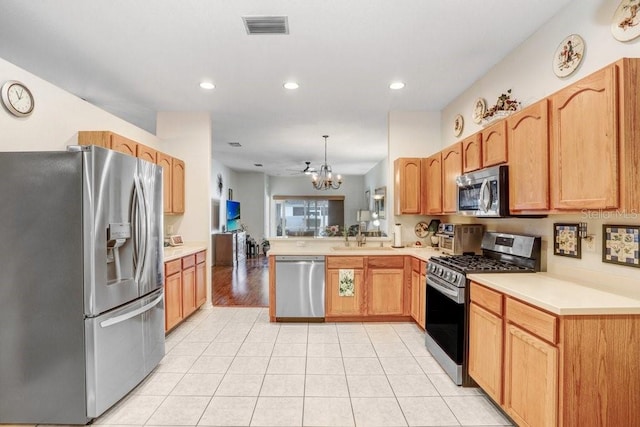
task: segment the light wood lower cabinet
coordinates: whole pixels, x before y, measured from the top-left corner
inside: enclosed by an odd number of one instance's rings
[[[369,316],[379,316],[408,317],[410,308],[409,293],[410,280],[408,275],[410,267],[405,270],[405,256],[369,256],[365,257],[355,256],[327,256],[326,261],[326,268],[325,317],[330,320],[344,318],[365,318]],[[339,274],[341,269],[353,269],[354,275],[354,296],[340,296]]]
[[[469,323],[469,374],[483,389],[490,396],[498,403],[502,403],[502,379],[503,329],[503,322],[502,318],[484,309],[473,301],[470,306]]]
[[[165,332],[172,329],[197,310],[200,306],[206,302],[206,251],[202,251],[197,253],[173,260],[165,262],[165,283],[164,287],[165,295]]]
[[[471,376],[505,411],[519,426],[568,426],[572,427],[593,426],[619,426],[636,425],[640,417],[640,372],[638,368],[638,348],[640,325],[640,315],[579,315],[557,316],[472,281],[470,288],[471,298],[469,325],[469,371]]]
[[[360,316],[365,313],[364,296],[365,291],[364,282],[364,271],[365,261],[364,257],[326,257],[326,303],[325,312],[326,316]],[[349,296],[341,295],[340,288],[340,269],[352,269],[354,274],[353,295]]]
[[[181,259],[170,261],[165,263],[165,284],[164,288],[165,304],[165,331],[167,331],[179,324],[183,317],[182,314],[182,288],[181,265]]]
[[[411,257],[411,279],[410,288],[411,286],[410,310],[411,316],[423,330],[425,329],[426,313],[426,262],[420,260],[420,259]]]

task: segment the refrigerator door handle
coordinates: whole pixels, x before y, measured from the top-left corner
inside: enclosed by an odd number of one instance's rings
[[[104,321],[100,322],[100,326],[104,328],[120,323],[137,316],[145,312],[150,310],[158,304],[163,300],[163,295],[161,295],[150,303],[130,312],[108,319]]]
[[[135,274],[135,280],[138,284],[140,281],[144,266],[144,258],[146,250],[146,224],[143,223],[146,221],[144,196],[138,176],[134,176],[134,201],[133,201],[135,233],[134,248]]]

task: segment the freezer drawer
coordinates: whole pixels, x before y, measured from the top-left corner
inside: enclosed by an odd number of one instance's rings
[[[164,309],[163,290],[158,290],[125,306],[95,318],[85,319],[85,330],[87,349],[87,417],[92,418],[97,417],[123,397],[145,378],[164,356]]]
[[[276,256],[276,318],[323,318],[325,314],[325,256]]]

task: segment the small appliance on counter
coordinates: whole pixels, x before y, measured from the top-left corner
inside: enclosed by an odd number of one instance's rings
[[[440,223],[436,235],[438,238],[438,245],[442,252],[449,255],[476,254],[480,254],[483,235],[484,230],[484,226],[480,224],[466,224]]]

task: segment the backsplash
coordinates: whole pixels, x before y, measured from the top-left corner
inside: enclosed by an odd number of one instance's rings
[[[615,212],[605,211],[591,211],[586,213],[567,215],[550,215],[544,218],[515,218],[481,219],[454,215],[447,217],[439,217],[443,221],[458,223],[482,223],[487,231],[493,231],[542,236],[542,269],[554,275],[583,283],[613,288],[624,287],[625,291],[631,290],[640,299],[640,268],[611,264],[602,262],[602,246],[603,242],[602,229],[603,224],[630,225],[640,225],[640,214],[634,213],[626,215]],[[582,240],[582,255],[580,259],[553,255],[553,223],[578,223],[587,222],[587,234],[594,236],[592,244],[588,245],[586,240]],[[410,243],[418,240],[414,233],[413,228],[418,221],[425,221],[425,216],[401,216],[394,219],[403,225],[403,242]]]

